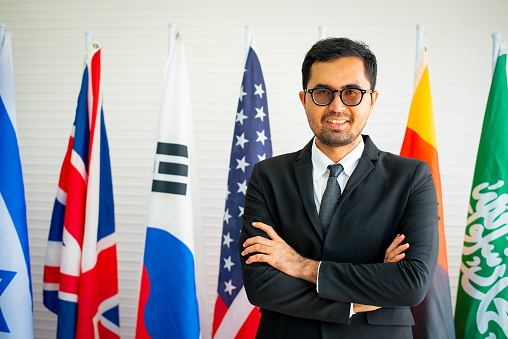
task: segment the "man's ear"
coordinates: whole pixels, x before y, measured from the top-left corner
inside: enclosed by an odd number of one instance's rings
[[[378,92],[377,90],[373,92],[372,95],[371,103],[370,107],[370,111],[372,111],[377,100],[378,96]]]
[[[305,94],[307,94],[303,91],[300,91],[299,94],[300,99],[304,108],[305,108]]]

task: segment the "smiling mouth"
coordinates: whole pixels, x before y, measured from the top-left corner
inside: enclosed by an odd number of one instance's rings
[[[328,120],[326,121],[334,124],[343,124],[347,122],[347,120]]]

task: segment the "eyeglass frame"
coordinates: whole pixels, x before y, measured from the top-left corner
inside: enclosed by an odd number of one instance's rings
[[[376,90],[366,90],[359,88],[352,87],[350,88],[345,88],[341,90],[333,90],[329,88],[323,87],[315,87],[317,88],[309,89],[304,89],[305,94],[306,93],[310,93],[312,100],[316,105],[321,106],[327,106],[331,104],[333,102],[334,98],[334,93],[338,92],[339,96],[339,97],[343,104],[349,107],[353,107],[357,106],[362,102],[364,94],[366,93],[370,93],[372,99],[372,93],[376,92],[374,91]],[[346,90],[350,90],[352,89],[359,90],[362,94],[360,100],[357,104],[353,105],[347,104],[344,101],[342,97],[342,92]],[[329,103],[325,104],[320,104],[316,102],[314,98],[313,93],[313,92],[318,89],[325,89],[331,91],[332,95],[331,101]]]

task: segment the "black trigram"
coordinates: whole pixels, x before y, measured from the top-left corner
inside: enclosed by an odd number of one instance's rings
[[[188,169],[188,151],[187,146],[184,145],[158,142],[157,146],[154,173],[154,179],[152,185],[152,191],[154,192],[174,194],[182,195],[186,195],[187,187]],[[186,182],[181,182],[169,180],[164,180],[165,175],[179,176]],[[179,162],[163,161],[161,160],[171,159],[171,157],[180,157],[180,159],[176,158],[172,158],[175,160],[182,160]],[[156,180],[157,176],[160,180]]]

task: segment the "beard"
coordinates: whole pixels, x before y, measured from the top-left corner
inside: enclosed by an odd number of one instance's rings
[[[335,114],[327,114],[321,118],[321,125],[315,123],[313,119],[308,115],[308,120],[309,124],[317,139],[321,141],[324,145],[332,147],[340,147],[348,145],[352,142],[357,139],[357,138],[361,132],[355,133],[353,129],[343,130],[332,130],[328,129],[324,126],[327,120],[331,117],[335,117]],[[354,118],[349,114],[347,117],[351,128],[353,126],[354,122]]]
[[[328,131],[323,128],[319,131],[314,131],[316,136],[324,145],[332,147],[340,147],[348,145],[352,142],[358,137],[359,133],[355,135],[352,131],[339,131],[335,130],[331,131]]]

